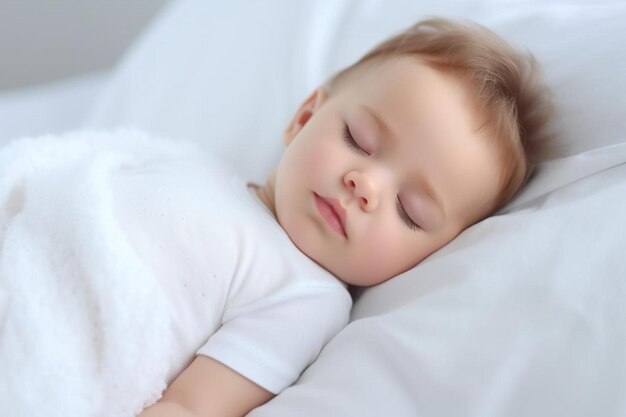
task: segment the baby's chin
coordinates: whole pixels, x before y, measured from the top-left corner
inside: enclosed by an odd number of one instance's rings
[[[346,285],[362,287],[367,287],[377,285],[392,278],[398,274],[392,273],[386,273],[372,271],[370,267],[369,271],[360,266],[353,266],[344,264],[339,266],[337,265],[331,265],[325,266],[318,263],[328,271],[332,273],[335,277]]]

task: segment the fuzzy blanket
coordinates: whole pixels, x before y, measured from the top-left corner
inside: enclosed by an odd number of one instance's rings
[[[168,300],[158,283],[130,246],[113,216],[109,177],[117,168],[144,159],[180,151],[184,147],[163,141],[154,141],[140,132],[123,130],[112,133],[77,132],[60,137],[51,136],[16,140],[0,150],[0,414],[7,417],[56,416],[68,417],[133,416],[158,399],[165,387],[173,362],[180,361],[171,333],[172,320],[168,313]]]

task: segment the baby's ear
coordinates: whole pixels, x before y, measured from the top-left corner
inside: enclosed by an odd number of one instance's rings
[[[284,139],[285,145],[289,145],[293,139],[325,101],[327,97],[327,90],[323,87],[317,87],[310,95],[299,107],[291,120],[284,133]]]

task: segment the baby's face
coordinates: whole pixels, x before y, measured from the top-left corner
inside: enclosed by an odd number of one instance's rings
[[[456,79],[409,58],[395,58],[373,66],[360,69],[328,96],[323,88],[317,89],[299,109],[286,133],[287,147],[273,178],[275,215],[295,245],[305,254],[346,283],[362,286],[377,284],[409,269],[454,238],[464,229],[484,216],[497,195],[500,164],[496,150],[477,130],[479,122],[463,87]]]

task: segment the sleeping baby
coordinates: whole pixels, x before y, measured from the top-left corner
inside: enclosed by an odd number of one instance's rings
[[[96,135],[96,139],[72,138],[17,142],[0,151],[0,202],[0,305],[4,291],[6,309],[0,351],[0,368],[18,353],[43,334],[69,341],[77,332],[92,335],[74,347],[63,364],[50,364],[50,353],[27,352],[20,371],[34,379],[45,379],[51,368],[86,376],[109,374],[96,385],[67,397],[89,396],[91,415],[133,415],[150,403],[140,416],[243,416],[293,383],[338,331],[347,324],[352,301],[347,288],[377,285],[410,269],[472,225],[504,206],[527,180],[532,170],[531,145],[541,141],[551,107],[546,88],[539,82],[535,60],[517,52],[491,32],[479,26],[431,18],[382,43],[313,92],[301,103],[283,134],[286,147],[278,165],[264,185],[248,183],[194,145],[151,138],[133,131]],[[15,312],[19,296],[35,286],[13,278],[21,271],[52,277],[47,282],[64,282],[64,289],[52,290],[52,301],[39,297],[39,315],[31,314],[32,322],[42,321],[41,305],[63,304],[72,327],[50,328],[50,321],[26,342],[20,338],[28,319],[26,311]],[[6,378],[0,387],[0,402],[18,401],[17,384]],[[133,369],[134,378],[116,378],[115,368]],[[34,233],[26,250],[19,247],[26,228]],[[112,404],[132,389],[132,399],[122,406]],[[9,164],[28,157],[29,168]],[[55,252],[39,267],[38,255]],[[74,370],[75,357],[89,364]],[[108,390],[106,395],[94,395],[98,387]],[[45,215],[27,217],[44,207]]]

